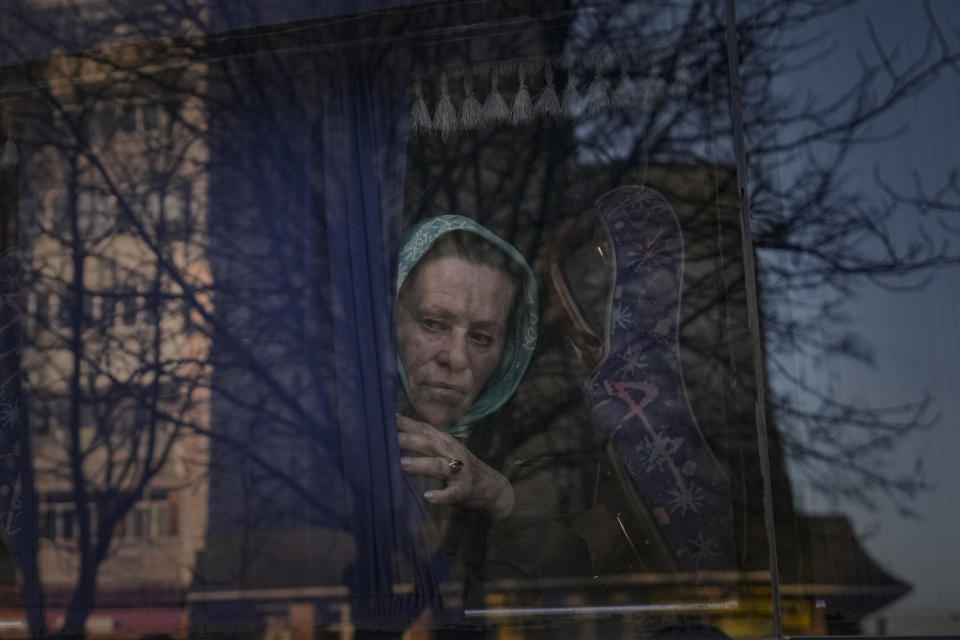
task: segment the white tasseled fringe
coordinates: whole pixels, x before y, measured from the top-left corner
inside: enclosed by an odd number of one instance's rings
[[[478,129],[483,123],[483,107],[479,100],[474,96],[472,86],[472,74],[468,72],[464,77],[464,86],[465,98],[461,106],[460,117],[460,124],[463,130]]]
[[[567,84],[562,94],[561,105],[561,109],[564,114],[571,118],[576,118],[580,116],[582,110],[583,104],[581,97],[577,90],[576,83],[576,78],[572,70],[568,73]]]
[[[434,128],[439,132],[444,141],[459,128],[459,120],[457,111],[449,95],[448,80],[446,72],[441,74],[440,84],[441,90],[441,97],[437,105],[433,121]]]
[[[609,87],[605,78],[598,71],[594,77],[589,86],[586,94],[583,99],[584,111],[589,114],[597,114],[609,110],[611,103]]]
[[[411,108],[409,121],[410,131],[415,135],[425,133],[431,129],[432,123],[428,108],[422,94],[422,85],[421,81],[418,77],[414,83],[414,101]]]
[[[534,115],[534,110],[530,94],[525,82],[525,71],[521,65],[518,70],[519,87],[515,96],[510,118],[512,124],[517,125],[528,121],[532,119]]]
[[[510,110],[499,91],[499,76],[498,71],[495,67],[491,72],[491,91],[484,104],[482,113],[484,118],[485,124],[490,125],[499,124],[508,121],[510,117]]]
[[[544,74],[546,85],[541,91],[536,100],[534,107],[537,113],[553,116],[557,116],[561,114],[561,104],[554,85],[554,69],[550,62],[546,62],[544,66]]]
[[[588,55],[565,54],[556,60],[566,66],[566,78],[561,91],[556,81],[554,61],[542,60],[544,85],[536,95],[527,84],[527,73],[541,63],[528,61],[517,63],[518,86],[510,101],[500,92],[500,67],[490,67],[490,89],[484,101],[474,91],[475,68],[456,69],[439,72],[439,97],[432,115],[424,95],[420,76],[414,80],[409,118],[411,132],[416,136],[434,130],[445,140],[454,132],[504,124],[519,125],[538,117],[597,115],[613,109],[630,110],[655,108],[668,99],[684,99],[693,88],[692,70],[681,67],[672,73],[674,79],[668,86],[655,66],[646,76],[631,74],[628,64],[636,64],[644,59],[639,52],[622,52],[619,78],[614,80],[611,73],[616,53],[612,50],[599,50]],[[449,89],[449,76],[463,73],[464,97],[458,110]],[[593,74],[582,95],[578,89],[577,74],[580,69]]]

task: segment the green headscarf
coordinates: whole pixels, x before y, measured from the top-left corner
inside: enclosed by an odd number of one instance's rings
[[[508,329],[508,340],[498,368],[464,416],[446,432],[461,440],[468,436],[474,423],[498,409],[512,396],[520,382],[531,360],[537,342],[539,314],[537,282],[532,270],[522,255],[511,245],[475,221],[459,215],[444,215],[424,220],[409,229],[402,235],[396,289],[397,296],[405,280],[412,269],[423,257],[439,237],[452,231],[462,230],[477,234],[499,249],[509,258],[521,266],[524,277],[523,287],[520,293],[512,328]],[[398,355],[398,370],[403,387],[409,399],[408,381],[403,365]]]

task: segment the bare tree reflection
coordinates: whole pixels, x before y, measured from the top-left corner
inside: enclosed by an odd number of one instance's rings
[[[775,86],[791,60],[823,53],[821,40],[800,38],[847,3],[815,0],[802,3],[758,2],[740,5],[737,25],[748,137],[751,193],[737,194],[729,106],[728,58],[722,3],[694,1],[660,4],[547,2],[529,8],[506,3],[483,9],[452,3],[306,26],[293,31],[256,30],[207,37],[217,4],[171,3],[159,14],[109,0],[96,15],[79,1],[58,9],[92,50],[20,66],[4,104],[16,117],[23,155],[20,202],[23,284],[29,295],[20,320],[30,329],[24,358],[34,440],[32,470],[38,491],[43,562],[59,563],[71,586],[63,632],[81,634],[97,594],[134,538],[173,537],[172,495],[182,495],[203,518],[186,520],[169,579],[189,582],[206,530],[235,523],[243,536],[267,522],[330,526],[329,503],[317,488],[345,491],[328,443],[314,438],[327,416],[314,390],[332,391],[336,364],[303,357],[302,344],[319,344],[333,310],[323,307],[322,226],[314,218],[272,215],[321,192],[320,167],[304,162],[322,142],[301,133],[317,125],[315,76],[327,72],[319,57],[375,43],[381,62],[418,81],[433,108],[446,92],[457,103],[498,90],[513,100],[524,86],[532,96],[556,83],[558,114],[457,132],[424,130],[410,142],[406,219],[453,211],[475,216],[536,257],[554,228],[611,188],[645,180],[683,208],[688,246],[716,248],[691,257],[682,332],[694,403],[730,467],[745,463],[744,477],[756,474],[745,322],[735,213],[739,194],[751,202],[754,246],[762,257],[763,330],[769,373],[791,385],[791,393],[772,388],[774,448],[822,478],[822,489],[869,506],[888,499],[905,512],[928,485],[920,470],[899,475],[861,462],[896,455],[899,440],[936,423],[935,397],[883,408],[851,403],[791,375],[784,360],[830,352],[869,364],[873,354],[841,313],[843,304],[865,282],[918,289],[934,270],[960,262],[950,214],[959,210],[957,172],[935,193],[902,193],[876,177],[882,197],[856,191],[844,179],[850,151],[874,140],[870,126],[896,106],[958,72],[960,45],[944,32],[928,5],[929,46],[912,60],[899,58],[875,38],[857,82],[832,103],[793,101]],[[563,509],[586,508],[584,464],[594,460],[581,399],[571,390],[562,356],[563,328],[548,309],[539,366],[510,411],[517,428],[490,446],[502,462],[539,429],[560,433],[553,453],[569,471]],[[28,4],[10,3],[2,15],[38,38],[44,23]],[[923,213],[920,232],[903,239],[893,221],[911,212]],[[571,119],[560,86],[574,86],[583,112]],[[206,522],[207,490],[232,494],[212,507]],[[946,234],[948,242],[933,241],[927,226]],[[211,216],[212,200],[230,215]],[[172,28],[179,40],[155,39]],[[775,481],[788,488],[782,465]],[[234,10],[257,14],[253,3]],[[631,72],[645,82],[628,86]]]

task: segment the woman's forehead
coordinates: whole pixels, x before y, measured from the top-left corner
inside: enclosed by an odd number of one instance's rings
[[[515,285],[507,274],[501,270],[485,264],[476,264],[456,256],[436,258],[421,266],[415,275],[414,282],[410,283],[413,295],[410,301],[422,310],[430,310],[440,313],[456,315],[469,314],[474,322],[484,322],[505,325],[515,293]]]

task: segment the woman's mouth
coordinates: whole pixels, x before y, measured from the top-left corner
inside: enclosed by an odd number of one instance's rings
[[[435,391],[453,393],[461,395],[465,393],[461,387],[443,382],[427,382],[423,384],[423,386]]]

